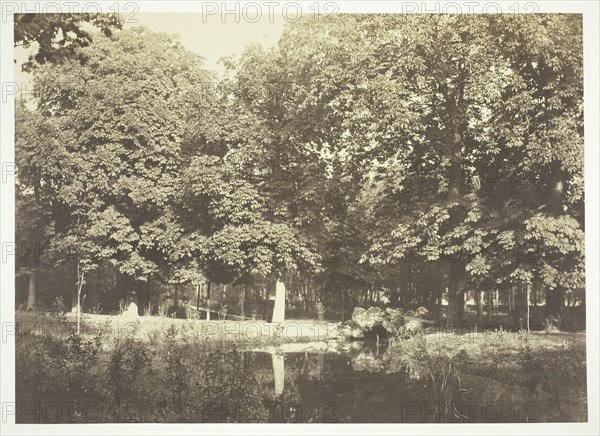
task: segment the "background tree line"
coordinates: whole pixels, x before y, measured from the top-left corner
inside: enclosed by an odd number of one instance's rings
[[[39,300],[47,304],[59,294],[76,306],[86,294],[107,310],[122,300],[137,300],[139,305],[175,296],[176,288],[229,284],[237,297],[236,311],[248,315],[269,293],[278,277],[288,285],[288,303],[309,315],[319,306],[335,318],[346,317],[355,305],[388,304],[407,308],[424,306],[435,310],[447,298],[449,322],[460,325],[464,319],[465,294],[476,298],[479,315],[500,298],[513,310],[530,301],[544,303],[547,320],[560,319],[565,300],[584,302],[584,233],[582,20],[578,15],[335,15],[302,19],[286,27],[276,48],[248,47],[238,59],[225,59],[226,73],[220,76],[203,69],[202,58],[185,50],[176,37],[142,28],[121,31],[118,16],[53,16],[36,35],[36,16],[15,19],[15,33],[23,42],[55,40],[87,20],[103,31],[62,40],[63,51],[43,43],[26,67],[34,73],[35,109],[18,102],[16,124],[17,189],[17,239],[23,249],[17,259],[18,289],[28,288],[30,308]]]

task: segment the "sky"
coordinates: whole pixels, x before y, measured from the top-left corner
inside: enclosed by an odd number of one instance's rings
[[[270,17],[265,13],[256,21],[254,17],[250,16],[245,20],[243,16],[222,16],[218,14],[208,16],[197,13],[136,13],[132,18],[127,17],[124,25],[124,29],[140,26],[144,26],[154,31],[178,34],[181,41],[187,49],[200,55],[205,58],[205,68],[219,72],[223,70],[219,65],[218,60],[222,57],[240,54],[246,46],[253,44],[261,44],[265,48],[276,44],[283,30],[285,21],[277,16]],[[28,89],[31,87],[29,75],[22,72],[20,66],[27,60],[30,50],[17,47],[15,51],[15,82]]]
[[[268,14],[263,14],[256,23],[249,22],[238,16],[204,16],[200,14],[153,13],[135,14],[134,19],[138,19],[138,23],[126,23],[124,27],[129,28],[139,26],[145,26],[155,31],[179,34],[182,42],[187,49],[203,56],[206,61],[205,68],[219,71],[218,59],[225,56],[239,55],[247,45],[261,43],[265,48],[276,44],[282,32],[284,25],[284,20],[275,16],[270,20]],[[254,21],[252,17],[247,18]],[[237,18],[240,22],[236,23]]]

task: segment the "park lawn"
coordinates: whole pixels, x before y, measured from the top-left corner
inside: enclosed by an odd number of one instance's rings
[[[283,323],[277,324],[259,320],[212,320],[182,319],[154,316],[141,316],[135,320],[118,315],[86,314],[82,314],[81,331],[84,336],[107,335],[115,335],[121,332],[131,334],[137,339],[146,342],[155,343],[160,341],[168,329],[173,328],[177,330],[177,337],[186,342],[216,342],[260,344],[321,341],[332,339],[337,328],[337,324],[312,320],[287,320]],[[17,334],[33,333],[38,334],[50,333],[66,337],[72,329],[76,328],[76,319],[74,315],[58,316],[47,313],[39,313],[16,311]]]

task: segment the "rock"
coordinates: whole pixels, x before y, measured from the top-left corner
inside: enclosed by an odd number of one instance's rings
[[[364,332],[356,322],[352,320],[348,320],[343,323],[339,326],[338,332],[341,337],[348,340],[356,339],[360,339],[364,338]]]
[[[358,320],[362,320],[365,317],[366,311],[367,310],[361,307],[355,307],[352,313],[351,319],[356,322],[357,318]]]
[[[415,316],[418,317],[426,317],[429,315],[429,311],[425,308],[423,307],[419,307],[415,312]]]
[[[557,333],[561,333],[561,331],[556,326],[552,325],[547,325],[545,328],[545,333],[548,334]]]
[[[343,353],[347,355],[354,356],[362,350],[364,346],[362,342],[358,341],[342,341],[337,344],[337,351]]]
[[[365,370],[372,373],[384,371],[385,366],[381,358],[375,355],[369,350],[363,350],[352,359],[352,367],[354,371],[361,371]]]
[[[337,343],[321,341],[317,342],[311,342],[305,343],[301,342],[297,343],[282,343],[278,345],[271,345],[264,347],[258,347],[253,351],[262,352],[267,352],[273,354],[282,355],[288,353],[335,353],[337,350]]]
[[[395,334],[401,329],[405,322],[405,321],[402,309],[391,308],[387,308],[384,315],[384,319],[382,323],[383,328],[390,334]]]
[[[136,303],[132,302],[128,305],[128,306],[126,310],[122,313],[122,317],[129,319],[137,319],[139,318],[138,307]]]
[[[415,320],[409,320],[404,326],[404,331],[405,333],[413,335],[423,330],[423,324],[421,321]]]
[[[385,309],[385,312],[391,316],[398,315],[404,316],[404,311],[400,308],[389,307]]]
[[[442,308],[438,311],[437,320],[439,322],[443,322],[447,320],[447,314],[446,309]]]
[[[384,318],[384,314],[383,310],[377,307],[371,307],[366,310],[362,308],[358,307],[353,310],[352,318],[364,332],[367,332],[378,326],[382,326]]]

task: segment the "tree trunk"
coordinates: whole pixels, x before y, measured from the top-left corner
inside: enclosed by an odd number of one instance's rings
[[[179,306],[179,284],[177,283],[175,284],[174,293],[174,306],[176,310]]]
[[[524,295],[523,290],[524,290],[523,286],[520,284],[515,286],[513,292],[514,292],[513,296],[513,316],[515,323],[519,323],[519,327],[521,327],[520,322],[521,324],[521,317],[523,312],[524,304]]]
[[[78,287],[79,275],[77,271],[76,273],[76,281],[75,286],[72,293],[71,294],[71,313],[73,314],[77,314],[78,308]]]
[[[467,80],[467,73],[461,61],[456,81],[456,86],[451,90],[446,82],[440,83],[440,90],[445,99],[448,118],[447,124],[450,134],[448,140],[449,149],[447,155],[451,163],[449,170],[457,170],[456,174],[448,173],[448,184],[447,199],[449,203],[457,202],[448,211],[450,223],[457,223],[462,221],[466,212],[465,206],[460,204],[465,193],[465,189],[462,171],[464,159],[462,149],[464,145],[464,136],[466,112],[466,107],[464,97],[464,91]],[[455,328],[462,328],[464,313],[464,292],[460,287],[462,279],[465,273],[465,261],[462,257],[462,253],[458,252],[459,257],[451,261],[450,266],[448,288],[448,324]]]
[[[491,322],[494,308],[493,297],[493,290],[488,290],[487,296],[488,300],[488,322]]]
[[[438,311],[441,309],[443,297],[443,290],[441,287],[438,289],[437,298],[437,305]]]
[[[248,286],[249,285],[245,284],[244,285],[241,297],[240,306],[240,314],[243,322],[245,319],[245,304],[247,296],[247,290]]]
[[[283,322],[285,318],[285,306],[286,290],[284,282],[277,278],[276,287],[275,298],[275,302],[273,310],[272,323],[278,323]]]
[[[548,327],[560,325],[562,317],[563,302],[565,290],[561,287],[558,287],[552,290],[548,289],[546,292],[546,303],[545,310],[546,326]]]
[[[74,289],[71,293],[70,309],[70,313],[75,314],[76,314],[77,310],[77,287],[76,285]]]
[[[301,290],[303,298],[303,306],[305,314],[308,312],[308,280],[304,281],[304,279],[301,283]]]
[[[81,280],[78,284],[77,301],[77,335],[80,335],[81,329],[81,314],[82,310],[81,303],[81,293],[83,282],[83,274]]]
[[[437,311],[437,290],[434,288],[432,288],[429,294],[428,302],[428,306],[430,309],[434,309],[434,307]]]
[[[149,290],[148,285],[148,280],[145,281],[137,280],[133,283],[135,283],[135,295],[134,293],[135,301],[133,301],[137,304],[138,310],[138,314],[143,315],[145,311],[148,306],[149,300],[148,296]]]
[[[512,316],[513,312],[513,288],[511,287],[510,286],[507,290],[507,301],[508,315],[511,316]]]
[[[527,332],[529,335],[529,308],[530,304],[529,301],[531,289],[531,283],[527,283],[527,294],[526,298],[527,302]]]
[[[152,315],[150,307],[151,302],[150,283],[150,277],[148,277],[146,281],[146,293],[145,291],[146,306],[148,309],[148,314],[149,316]]]
[[[199,311],[200,307],[200,285],[198,282],[195,287],[196,287],[197,299],[197,311]]]
[[[464,293],[460,288],[460,282],[465,272],[465,266],[463,260],[459,260],[450,264],[449,280],[448,287],[448,325],[454,328],[461,328],[463,324],[464,312]]]
[[[555,160],[550,165],[549,183],[550,193],[548,206],[551,214],[555,216],[559,216],[563,214],[562,200],[564,193],[564,184],[565,174],[560,161]],[[560,325],[562,317],[562,310],[564,302],[565,289],[559,286],[554,289],[546,289],[546,296],[545,314],[546,322],[546,329],[553,326]],[[550,98],[546,96],[546,100]],[[552,93],[552,90],[547,91]]]
[[[29,286],[28,291],[27,310],[35,310],[36,306],[36,271],[31,271],[29,275]]]
[[[81,302],[81,295],[82,289],[84,282],[84,272],[80,272],[80,264],[78,258],[77,265],[77,292],[76,313],[77,319],[76,323],[76,327],[77,335],[79,336],[81,332],[81,315],[82,311]]]
[[[210,321],[210,308],[211,310],[210,303],[211,283],[209,280],[207,283],[207,303],[206,301],[207,306],[206,317],[206,321]]]
[[[346,294],[345,287],[342,291],[342,295],[341,314],[341,321],[344,322],[345,320],[345,292]]]

